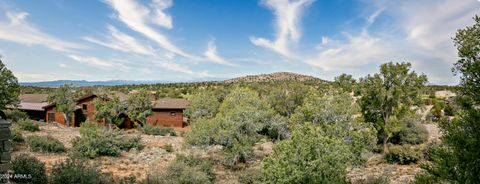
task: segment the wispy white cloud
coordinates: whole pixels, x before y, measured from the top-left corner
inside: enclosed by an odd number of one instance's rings
[[[131,0],[106,0],[107,4],[108,4],[114,9],[117,14],[117,18],[125,24],[131,29],[144,35],[159,44],[164,49],[176,54],[189,58],[195,57],[179,48],[170,41],[167,36],[157,31],[152,25],[159,25],[165,28],[170,29],[173,27],[171,17],[164,12],[164,10],[172,6],[171,0],[156,0],[151,3],[150,8],[141,4],[137,1]]]
[[[26,19],[29,14],[26,12],[16,12],[8,10],[5,12],[6,20],[0,20],[0,39],[6,40],[23,44],[30,45],[41,45],[49,48],[55,50],[65,52],[69,52],[75,49],[85,48],[83,46],[78,44],[62,40],[53,36],[43,32],[35,26],[28,22]]]
[[[275,22],[276,26],[275,29],[275,40],[269,40],[265,38],[251,37],[250,36],[250,40],[253,44],[267,48],[268,48],[284,56],[290,58],[295,57],[291,49],[292,44],[296,44],[301,37],[301,33],[300,20],[304,11],[308,6],[314,2],[314,0],[263,0],[262,4],[273,11],[276,18]]]
[[[83,56],[71,54],[67,55],[69,57],[75,61],[89,65],[100,69],[107,70],[114,70],[128,72],[132,71],[132,65],[133,63],[126,60],[120,59],[102,59],[97,57],[89,56]]]
[[[135,38],[119,31],[119,30],[114,27],[110,25],[107,26],[107,27],[109,31],[109,34],[106,41],[103,41],[99,39],[91,37],[83,37],[84,40],[97,44],[107,47],[125,52],[136,53],[134,54],[151,55],[155,55],[155,52],[153,48],[144,44],[139,43]]]
[[[206,51],[204,53],[204,57],[205,55],[206,59],[214,62],[220,64],[224,65],[237,67],[237,65],[233,64],[225,59],[219,56],[217,52],[216,46],[214,41],[213,39],[208,42],[208,47]]]
[[[384,62],[388,59],[394,56],[392,50],[386,40],[382,40],[381,38],[373,37],[367,32],[362,32],[361,34],[354,36],[345,33],[347,39],[344,41],[337,40],[328,42],[334,42],[330,44],[323,44],[321,49],[316,56],[305,60],[307,63],[321,68],[327,70],[342,69],[346,69],[361,66],[368,64],[375,63]]]

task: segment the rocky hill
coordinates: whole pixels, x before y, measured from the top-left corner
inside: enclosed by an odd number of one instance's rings
[[[314,81],[325,82],[327,81],[312,76],[300,74],[289,72],[277,72],[275,73],[268,74],[250,75],[244,76],[226,80],[223,82],[227,83],[246,82],[261,82],[280,81],[298,81],[302,82],[307,81]]]

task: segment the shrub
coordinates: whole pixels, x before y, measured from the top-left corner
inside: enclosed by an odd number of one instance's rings
[[[40,129],[39,130],[39,125],[33,122],[32,120],[28,119],[22,119],[17,122],[17,123],[22,130],[31,131],[29,132],[39,131]]]
[[[212,165],[210,163],[194,157],[177,156],[177,159],[168,166],[165,170],[155,169],[150,173],[148,175],[144,183],[163,183],[167,184],[188,183],[200,183],[204,184],[213,183],[214,177],[212,169]]]
[[[136,184],[137,182],[136,177],[132,175],[131,175],[127,177],[125,177],[120,179],[118,183],[121,184]]]
[[[122,150],[128,151],[133,148],[139,148],[141,136],[132,136],[124,135],[121,130],[113,130],[98,126],[97,124],[90,122],[85,122],[80,129],[81,138],[80,136],[72,140],[73,151],[73,155],[77,157],[81,157],[94,158],[100,155],[111,156],[118,156]]]
[[[442,145],[441,146],[441,142],[437,141],[433,141],[433,142],[428,143],[426,148],[425,155],[425,159],[432,161],[435,156],[435,155],[439,148],[440,149]]]
[[[405,121],[400,131],[392,137],[391,142],[395,144],[420,144],[424,143],[428,141],[428,132],[426,128],[422,125],[421,124],[416,122],[413,119]]]
[[[160,126],[155,126],[147,124],[143,127],[143,132],[148,135],[159,135],[164,136],[168,134],[171,136],[176,136],[176,135],[175,131],[171,128],[164,127]]]
[[[27,143],[32,151],[39,152],[51,153],[54,152],[64,152],[65,148],[63,144],[58,140],[51,136],[41,136],[33,135],[28,137],[27,138]]]
[[[297,128],[293,133],[291,138],[283,141],[274,146],[273,153],[262,161],[262,170],[263,178],[265,183],[347,183],[346,178],[346,170],[348,165],[352,162],[354,155],[349,148],[341,139],[323,135],[320,128],[310,124],[306,123],[304,125]]]
[[[388,184],[390,183],[388,178],[384,176],[379,176],[377,177],[373,176],[369,176],[365,179],[362,179],[356,182],[358,184]]]
[[[63,184],[67,183],[84,184],[104,184],[113,183],[111,176],[102,173],[93,167],[89,167],[82,162],[77,160],[67,159],[66,161],[57,164],[53,166],[51,177],[51,184]]]
[[[444,112],[445,116],[454,116],[455,114],[453,106],[451,104],[447,104],[444,109]]]
[[[247,169],[243,171],[239,172],[238,177],[238,182],[244,184],[260,184],[262,181],[262,174],[260,170],[261,169],[253,168],[251,169]]]
[[[18,110],[14,109],[16,110],[7,110],[6,109],[5,114],[7,118],[8,119],[9,119],[15,122],[19,122],[17,121],[24,119],[28,119],[28,117],[27,113],[26,113],[22,111]]]
[[[423,158],[423,150],[418,146],[414,146],[406,144],[404,145],[389,145],[389,150],[385,157],[385,158],[388,162],[393,163],[406,164],[415,163],[421,159]]]
[[[14,142],[18,143],[20,142],[24,142],[24,139],[21,133],[19,133],[21,132],[15,129],[13,129],[11,134],[10,139]]]
[[[18,177],[11,179],[17,183],[48,183],[48,180],[45,168],[45,164],[34,157],[26,154],[19,154],[11,163],[11,168],[13,172],[13,174],[16,174],[21,176],[25,175],[31,178],[22,178]]]

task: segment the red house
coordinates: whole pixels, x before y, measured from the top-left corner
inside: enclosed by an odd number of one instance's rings
[[[188,103],[187,100],[183,99],[161,98],[152,102],[152,114],[147,119],[147,123],[153,125],[159,125],[169,127],[184,127],[183,110],[185,110]],[[79,125],[87,120],[87,119],[95,122],[94,118],[95,108],[92,102],[99,96],[94,94],[90,94],[83,97],[77,100],[77,108],[72,115],[71,124],[72,127],[81,126]],[[46,122],[57,122],[65,125],[66,123],[63,114],[55,111],[55,104],[51,104],[44,107],[46,115]],[[130,119],[127,114],[123,114],[120,116],[124,118],[124,122],[120,128],[124,128],[128,129],[134,127],[133,123]],[[122,101],[126,100],[127,95],[120,93],[114,94]],[[104,124],[106,122],[100,122]]]

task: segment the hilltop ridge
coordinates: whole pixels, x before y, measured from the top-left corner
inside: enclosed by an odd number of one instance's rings
[[[319,81],[326,82],[325,80],[315,77],[307,75],[290,72],[277,72],[269,74],[249,75],[230,79],[223,81],[226,83],[247,82],[260,82],[279,81],[301,81],[299,82],[317,80]]]

